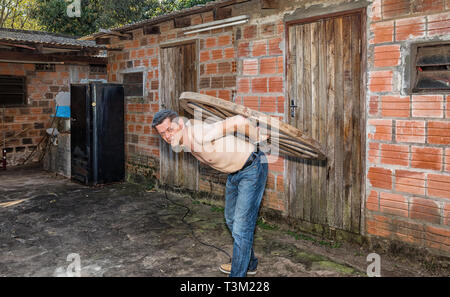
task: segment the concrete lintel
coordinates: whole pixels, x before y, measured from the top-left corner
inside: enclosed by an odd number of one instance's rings
[[[343,12],[356,9],[365,8],[373,2],[365,0],[360,1],[356,1],[348,3],[344,3],[328,5],[320,4],[313,5],[305,9],[304,7],[298,8],[292,13],[284,15],[284,22],[288,22],[293,21],[304,19],[312,17],[316,17],[321,15],[325,15]]]

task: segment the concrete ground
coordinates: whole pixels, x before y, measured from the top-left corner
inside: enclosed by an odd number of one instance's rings
[[[0,276],[65,276],[73,270],[77,257],[67,257],[71,254],[79,255],[82,276],[226,276],[218,270],[219,265],[228,261],[228,256],[222,252],[199,243],[193,238],[190,228],[181,221],[187,210],[166,200],[164,192],[149,192],[141,186],[129,183],[123,183],[94,187],[87,187],[36,168],[20,168],[0,172]],[[370,251],[344,243],[335,243],[296,233],[275,225],[259,222],[255,235],[255,253],[259,259],[258,276],[365,276],[368,263],[366,258]],[[168,198],[191,209],[185,220],[193,226],[195,234],[201,241],[221,248],[232,254],[232,238],[225,224],[222,207],[203,204],[185,195],[168,192]],[[381,276],[425,276],[430,274],[422,265],[381,254]]]

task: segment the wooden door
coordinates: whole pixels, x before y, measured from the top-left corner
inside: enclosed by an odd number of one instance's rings
[[[288,74],[289,122],[326,147],[327,161],[289,160],[288,167],[289,216],[312,223],[317,223],[356,233],[360,232],[363,163],[361,131],[363,125],[361,121],[365,117],[361,111],[361,97],[360,93],[362,85],[361,72],[361,13],[329,17],[307,23],[290,24],[288,31]]]
[[[180,109],[179,102],[179,97],[182,92],[187,91],[197,92],[197,74],[196,70],[197,54],[195,43],[190,43],[160,49],[161,65],[161,108],[176,110],[180,116],[185,116],[184,112]],[[177,187],[186,188],[192,190],[197,190],[198,170],[198,161],[189,153],[174,153],[169,145],[161,140],[160,173],[162,183]]]

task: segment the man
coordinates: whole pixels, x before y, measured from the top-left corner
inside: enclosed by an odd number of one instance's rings
[[[233,277],[243,277],[247,274],[255,274],[257,269],[258,261],[254,254],[253,247],[253,236],[259,210],[267,179],[268,169],[267,160],[263,152],[259,150],[256,144],[267,139],[267,135],[260,133],[260,129],[251,124],[249,120],[241,116],[236,116],[210,125],[198,120],[191,120],[186,123],[173,110],[162,110],[155,114],[152,125],[158,132],[164,141],[171,145],[173,150],[178,152],[180,148],[190,152],[201,162],[206,164],[221,172],[228,173],[225,198],[225,220],[234,240],[232,264],[222,264],[219,270]],[[239,135],[248,137],[249,141]]]

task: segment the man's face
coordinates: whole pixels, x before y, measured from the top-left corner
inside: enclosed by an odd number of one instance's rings
[[[183,128],[181,124],[181,118],[177,124],[176,119],[172,120],[168,118],[166,118],[162,123],[156,126],[156,129],[163,139],[169,144],[171,144],[173,139],[173,136]]]

